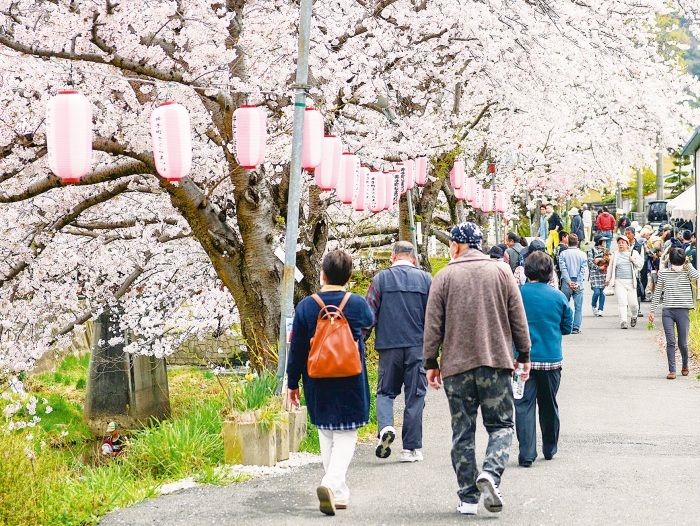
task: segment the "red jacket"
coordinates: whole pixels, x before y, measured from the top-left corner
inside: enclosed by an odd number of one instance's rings
[[[612,231],[615,229],[616,223],[614,216],[607,212],[602,212],[596,219],[596,224],[598,231]]]

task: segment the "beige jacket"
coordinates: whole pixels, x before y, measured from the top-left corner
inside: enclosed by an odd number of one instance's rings
[[[630,261],[632,264],[633,284],[637,282],[638,273],[642,268],[644,261],[642,256],[636,250],[631,250],[630,257]],[[614,287],[616,276],[616,269],[617,257],[619,253],[618,250],[612,254],[606,275],[606,281],[609,287]]]
[[[428,299],[424,333],[424,356],[426,369],[438,368],[438,357],[442,346],[442,354],[439,367],[444,378],[483,366],[513,370],[514,360],[513,344],[519,352],[521,362],[528,362],[531,345],[527,321],[519,289],[507,264],[495,261],[477,250],[469,249],[437,273],[432,283]]]

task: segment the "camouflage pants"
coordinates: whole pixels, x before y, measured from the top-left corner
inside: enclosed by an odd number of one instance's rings
[[[507,369],[496,369],[488,367],[479,367],[464,373],[444,378],[443,380],[451,414],[451,422],[453,433],[452,462],[459,486],[458,495],[462,502],[475,503],[479,501],[480,493],[475,483],[479,472],[476,465],[475,446],[475,437],[477,410],[481,407],[483,423],[489,435],[489,439],[482,470],[490,473],[498,485],[509,458],[509,451],[513,436],[513,396],[510,384],[512,372]]]

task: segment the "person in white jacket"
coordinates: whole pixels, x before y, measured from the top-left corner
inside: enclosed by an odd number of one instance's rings
[[[582,212],[581,217],[583,222],[584,228],[584,233],[585,241],[590,243],[591,239],[592,227],[593,222],[592,217],[592,212],[589,210],[588,205],[584,204],[582,207]]]
[[[643,264],[643,258],[639,252],[630,248],[629,240],[623,235],[617,235],[618,251],[613,253],[607,272],[605,286],[613,288],[618,301],[620,329],[628,329],[628,308],[631,312],[631,318],[629,318],[629,326],[636,327],[638,310],[637,293],[637,284],[638,274]]]

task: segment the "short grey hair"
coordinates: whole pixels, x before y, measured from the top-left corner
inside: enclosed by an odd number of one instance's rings
[[[394,244],[392,252],[393,255],[407,255],[414,258],[416,257],[415,250],[413,244],[407,241],[399,241]]]

